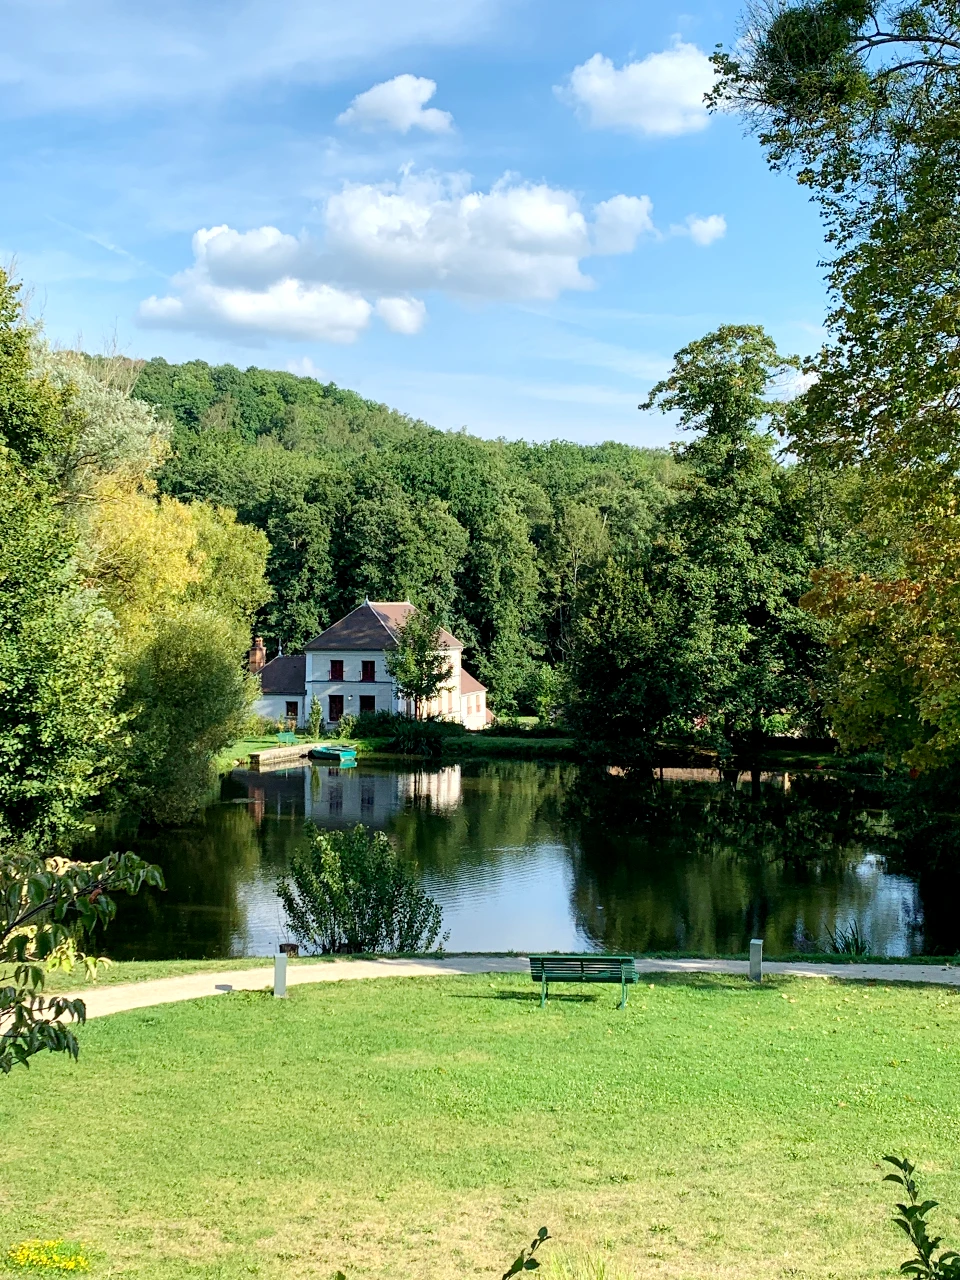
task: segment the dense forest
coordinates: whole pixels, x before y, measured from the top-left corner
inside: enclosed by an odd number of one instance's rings
[[[206,500],[235,510],[239,520],[265,532],[270,544],[268,575],[273,594],[258,620],[269,647],[292,651],[364,599],[412,599],[463,638],[477,673],[489,684],[500,710],[533,710],[546,676],[569,652],[572,615],[587,578],[609,556],[631,555],[651,537],[667,499],[676,467],[669,454],[611,443],[589,448],[558,442],[542,445],[485,441],[465,433],[445,433],[333,385],[276,371],[208,366],[198,361],[176,367],[156,358],[142,367],[133,392],[172,424],[171,453],[157,473],[160,491],[183,501]]]

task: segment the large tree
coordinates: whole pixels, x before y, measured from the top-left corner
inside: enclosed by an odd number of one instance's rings
[[[952,1],[876,4],[855,0],[783,1],[749,13],[745,37],[736,50],[716,57],[721,76],[715,100],[744,109],[776,168],[792,168],[822,208],[833,253],[827,277],[834,304],[828,320],[830,339],[809,367],[816,380],[791,412],[789,426],[797,453],[817,468],[857,471],[856,538],[818,578],[808,602],[828,626],[834,654],[832,712],[837,730],[850,744],[874,744],[917,767],[949,762],[960,755],[960,738],[955,727],[960,681],[952,656],[960,639],[956,526],[960,465],[960,211],[960,8]]]
[[[674,501],[665,509],[658,537],[640,557],[622,558],[597,577],[581,605],[572,670],[577,691],[573,714],[585,729],[591,722],[603,740],[640,757],[651,755],[655,739],[667,732],[691,733],[695,724],[725,752],[752,751],[771,730],[807,725],[814,710],[812,685],[822,655],[815,622],[799,607],[816,551],[805,514],[805,491],[792,471],[776,462],[773,428],[785,415],[784,379],[797,362],[780,356],[771,340],[759,327],[728,325],[678,351],[672,375],[654,387],[642,408],[676,413],[681,429],[697,432],[695,440],[674,448],[679,473]]]

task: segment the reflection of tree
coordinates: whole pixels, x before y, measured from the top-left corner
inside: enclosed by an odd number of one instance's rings
[[[903,770],[889,775],[877,787],[877,803],[885,806],[885,818],[880,846],[890,868],[916,878],[924,906],[924,951],[929,954],[960,955],[960,924],[956,910],[960,881],[960,768],[946,768],[911,779]]]
[[[767,784],[758,798],[730,784],[649,782],[583,771],[580,786],[569,794],[565,815],[576,830],[574,908],[581,928],[601,946],[613,949],[743,951],[751,936],[764,936],[770,951],[794,951],[798,935],[822,936],[835,919],[842,898],[846,910],[867,909],[873,890],[852,872],[864,856],[863,842],[874,826],[855,790],[826,778],[797,778],[790,790]]]
[[[96,842],[111,847],[132,848],[141,856],[162,866],[167,886],[166,892],[144,890],[134,898],[118,899],[118,913],[106,939],[109,954],[119,959],[190,958],[229,956],[232,938],[244,930],[245,922],[238,903],[237,884],[255,874],[260,856],[256,825],[245,804],[211,805],[191,826],[169,830],[140,832],[131,840],[115,829],[104,831]]]

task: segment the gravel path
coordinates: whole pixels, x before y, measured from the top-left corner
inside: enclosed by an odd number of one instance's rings
[[[218,987],[228,986],[235,990],[260,990],[272,986],[273,968],[271,963],[260,968],[237,971],[203,972],[192,975],[90,988],[72,993],[72,998],[83,998],[90,1018],[131,1010],[220,994]],[[289,964],[287,978],[288,987],[308,983],[388,977],[406,977],[473,974],[491,972],[529,973],[528,961],[522,957],[489,956],[428,960],[341,960],[307,965]],[[960,986],[960,967],[933,965],[875,964],[828,964],[764,962],[765,974],[889,982],[909,982]],[[724,973],[745,976],[749,967],[746,961],[677,959],[673,960],[637,959],[638,975],[661,973]]]

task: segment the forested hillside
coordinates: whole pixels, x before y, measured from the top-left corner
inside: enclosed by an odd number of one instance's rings
[[[669,453],[609,443],[591,448],[557,442],[535,445],[485,441],[464,432],[447,434],[336,386],[287,373],[153,359],[142,368],[133,393],[172,423],[171,452],[157,474],[160,491],[183,501],[204,500],[236,510],[238,519],[265,532],[270,544],[268,578],[274,593],[259,619],[269,646],[294,650],[363,599],[410,599],[433,612],[468,644],[467,660],[490,687],[498,709],[534,709],[551,682],[547,675],[569,652],[574,605],[592,575],[610,556],[635,558],[652,538],[677,468]]]

